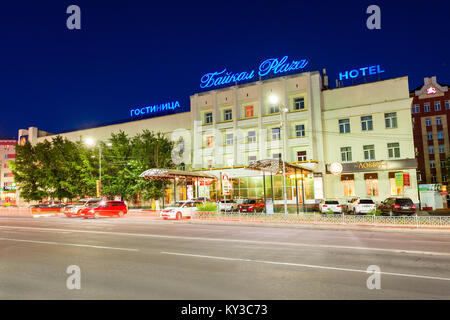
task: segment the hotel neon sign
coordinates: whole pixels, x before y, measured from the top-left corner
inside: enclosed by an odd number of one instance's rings
[[[181,108],[179,101],[172,101],[174,102],[169,102],[157,105],[150,106],[133,109],[130,110],[130,115],[131,117],[136,116],[140,116],[148,114],[157,113],[164,112],[162,111],[174,110],[178,108]]]
[[[380,65],[373,65],[375,66],[360,67],[362,68],[354,69],[349,71],[341,72],[339,74],[339,79],[340,81],[344,79],[355,78],[362,76],[380,74],[380,73],[384,73],[385,71],[381,69]]]
[[[221,71],[217,72],[206,73],[201,77],[200,84],[200,88],[208,88],[253,79],[255,76],[255,70],[233,73],[225,68]],[[257,72],[260,77],[269,75],[270,73],[277,74],[301,69],[305,68],[309,61],[305,59],[299,60],[292,60],[291,62],[287,62],[289,56],[285,56],[280,59],[276,58],[271,58],[264,61],[260,64]]]

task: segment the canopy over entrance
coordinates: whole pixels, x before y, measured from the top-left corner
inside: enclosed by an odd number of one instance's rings
[[[152,179],[156,180],[169,181],[176,179],[185,180],[188,182],[191,182],[199,179],[203,180],[204,179],[210,179],[217,180],[217,178],[211,174],[205,173],[195,172],[191,172],[179,170],[153,168],[147,170],[140,175],[142,178],[150,180]]]
[[[283,161],[274,159],[265,159],[263,160],[257,160],[250,163],[246,169],[267,172],[274,174],[283,174]],[[294,174],[299,172],[307,174],[315,172],[311,169],[298,164],[292,164],[285,161],[285,170],[286,174]]]

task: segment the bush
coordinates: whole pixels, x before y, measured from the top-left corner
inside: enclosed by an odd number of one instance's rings
[[[205,202],[207,203],[197,205],[197,211],[200,212],[216,212],[217,210],[217,204],[212,202]]]

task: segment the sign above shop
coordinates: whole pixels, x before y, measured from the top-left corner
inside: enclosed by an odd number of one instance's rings
[[[372,161],[341,163],[343,168],[341,172],[343,173],[379,171],[390,170],[397,170],[412,169],[416,168],[417,164],[416,159],[403,159],[399,160],[392,160]],[[327,172],[332,174],[332,167],[333,163],[331,164],[327,164]]]
[[[229,71],[225,68],[224,70],[204,74],[201,78],[200,83],[200,88],[207,88],[239,82],[252,79],[255,77],[256,71],[254,70],[235,73],[231,71]],[[276,58],[271,58],[264,61],[260,64],[257,73],[261,78],[270,74],[275,74],[304,69],[309,61],[305,59],[288,61],[288,56],[285,56],[280,59]]]
[[[170,110],[174,110],[181,107],[179,101],[172,101],[174,102],[169,102],[157,105],[150,106],[133,109],[130,110],[130,113],[131,117],[136,116],[141,116],[150,114],[159,113]]]
[[[350,78],[354,79],[355,78],[363,76],[373,75],[378,74],[386,72],[385,71],[381,69],[380,65],[375,65],[371,66],[363,67],[339,73],[339,80],[347,80]]]

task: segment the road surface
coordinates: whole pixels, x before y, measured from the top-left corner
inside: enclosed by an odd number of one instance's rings
[[[450,299],[450,234],[438,233],[387,232],[352,230],[336,230],[195,224],[184,221],[166,221],[146,218],[72,219],[61,217],[42,218],[0,217],[0,299]],[[68,289],[66,283],[71,274],[66,273],[68,266],[79,266],[81,289]],[[375,276],[366,269],[374,265],[380,268],[380,289],[367,289],[367,279]]]

